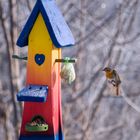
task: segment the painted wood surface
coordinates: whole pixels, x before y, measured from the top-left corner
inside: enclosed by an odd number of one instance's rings
[[[36,4],[29,18],[18,39],[17,44],[18,46],[22,47],[27,46],[29,42],[28,43],[28,38],[31,31],[37,18],[39,13],[41,13],[43,17],[46,27],[47,28],[54,45],[58,48],[65,47],[73,46],[75,43],[74,37],[73,36],[66,22],[65,21],[63,16],[56,4],[56,1],[54,0],[37,0]]]
[[[38,102],[46,102],[48,93],[48,86],[44,86],[32,85],[28,85],[28,86],[21,90],[17,95],[17,100],[19,101],[23,101]]]
[[[55,140],[55,137],[57,134],[59,138],[60,137],[58,140],[62,140],[62,127],[61,102],[60,103],[61,95],[61,81],[59,71],[60,73],[60,64],[56,63],[55,64],[55,59],[61,59],[61,50],[53,45],[53,43],[46,28],[45,23],[41,14],[40,13],[29,36],[28,58],[27,71],[27,85],[47,85],[48,87],[48,92],[47,101],[44,103],[40,103],[34,102],[36,103],[30,102],[25,102],[24,107],[22,124],[20,138],[21,136],[21,140],[24,136],[27,139],[28,136],[41,135],[41,134],[47,137],[54,137],[52,140]],[[25,130],[25,126],[29,121],[30,123],[31,117],[38,115],[39,115],[43,117],[48,125],[48,131],[46,132],[42,132],[30,133],[26,131]],[[45,60],[43,64],[39,65],[36,63],[35,58],[36,54],[42,54],[45,56]],[[61,132],[60,134],[58,133]]]

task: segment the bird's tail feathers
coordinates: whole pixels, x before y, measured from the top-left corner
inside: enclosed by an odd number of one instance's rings
[[[116,88],[116,95],[119,96],[119,85],[117,85]]]

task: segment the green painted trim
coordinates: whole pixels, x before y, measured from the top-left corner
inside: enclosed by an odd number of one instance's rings
[[[26,131],[31,132],[41,132],[49,130],[48,129],[48,125],[46,124],[39,124],[35,126],[31,126],[30,124],[26,124],[25,129]]]

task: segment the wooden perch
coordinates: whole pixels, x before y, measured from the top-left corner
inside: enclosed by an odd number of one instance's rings
[[[28,57],[23,57],[16,55],[12,55],[12,58],[22,60],[28,60]]]
[[[78,60],[76,59],[72,59],[68,60],[64,59],[56,59],[55,62],[66,63],[66,62],[70,63],[74,63]]]

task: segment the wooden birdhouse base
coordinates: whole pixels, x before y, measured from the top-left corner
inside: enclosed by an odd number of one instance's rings
[[[54,135],[50,136],[44,135],[36,135],[24,136],[20,136],[19,140],[64,140],[64,137],[61,131],[59,134]]]
[[[21,90],[17,95],[17,99],[18,101],[33,102],[46,102],[47,97],[48,93],[48,86],[31,85],[28,85],[28,86]]]

